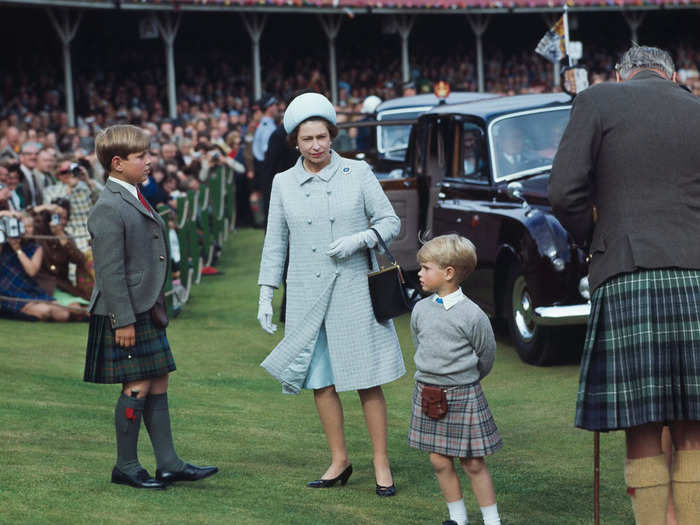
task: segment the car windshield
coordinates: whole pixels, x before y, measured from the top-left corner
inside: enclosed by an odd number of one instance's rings
[[[379,154],[382,154],[394,160],[405,160],[405,156],[411,129],[411,125],[380,126],[377,127],[377,149]],[[383,112],[378,115],[378,120],[382,121],[415,119],[424,111],[430,108],[430,106],[423,108],[408,108]]]
[[[492,149],[492,156],[495,180],[510,179],[551,169],[552,161],[569,118],[569,107],[559,109],[539,111],[499,119],[491,125]]]

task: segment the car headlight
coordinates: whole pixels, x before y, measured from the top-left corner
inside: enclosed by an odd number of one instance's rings
[[[584,277],[580,279],[578,287],[579,292],[582,297],[586,300],[590,300],[590,292],[588,276],[584,276]]]

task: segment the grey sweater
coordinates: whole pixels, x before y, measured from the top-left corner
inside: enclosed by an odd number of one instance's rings
[[[488,317],[473,301],[466,297],[448,310],[428,297],[417,303],[411,315],[411,332],[416,350],[414,360],[417,367],[414,379],[427,383],[442,385],[459,385],[473,383],[486,376],[490,371],[494,363],[496,348],[495,338]]]

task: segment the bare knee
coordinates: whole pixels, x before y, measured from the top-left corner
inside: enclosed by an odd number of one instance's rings
[[[30,315],[37,318],[42,321],[47,321],[51,320],[51,310],[49,305],[42,303],[28,303],[20,310],[23,314]]]
[[[151,380],[142,380],[140,381],[135,381],[124,383],[122,391],[124,395],[131,396],[132,392],[137,392],[137,398],[144,398],[149,394],[151,386]]]
[[[439,475],[447,471],[454,469],[453,458],[451,457],[435,453],[430,453],[430,460],[433,467],[435,473]]]
[[[674,447],[678,450],[700,450],[700,421],[678,421],[670,424],[670,431]]]
[[[486,468],[484,458],[460,458],[460,462],[464,470],[469,477],[478,475],[483,472]]]
[[[64,308],[56,306],[51,306],[50,313],[52,320],[59,322],[68,322],[70,319],[70,311]]]

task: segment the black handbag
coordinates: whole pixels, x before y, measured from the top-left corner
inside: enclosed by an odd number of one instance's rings
[[[409,293],[403,273],[398,263],[389,250],[381,236],[376,229],[370,228],[376,235],[380,245],[391,262],[389,266],[381,268],[377,271],[372,271],[368,275],[369,290],[375,317],[379,323],[411,311],[413,307],[419,298],[418,292],[415,288]]]

